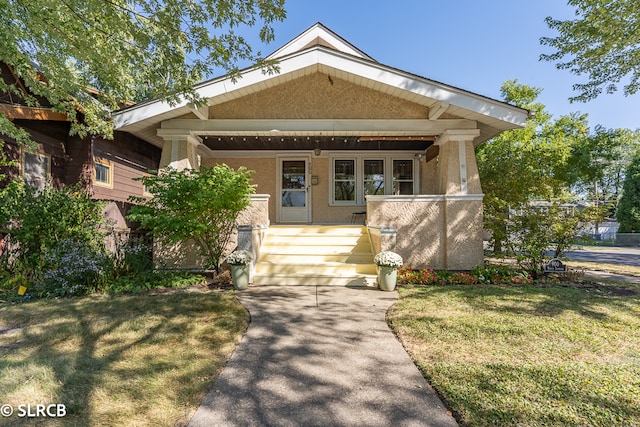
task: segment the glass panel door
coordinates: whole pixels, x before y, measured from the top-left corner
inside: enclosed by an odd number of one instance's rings
[[[309,192],[308,173],[308,159],[280,159],[280,184],[279,205],[280,213],[279,217],[281,222],[310,222]]]

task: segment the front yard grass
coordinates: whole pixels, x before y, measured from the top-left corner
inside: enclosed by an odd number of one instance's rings
[[[616,296],[596,288],[584,288],[569,286],[468,286],[399,287],[401,298],[388,313],[388,320],[422,372],[464,426],[640,426],[640,294],[632,289],[632,295]]]
[[[12,417],[0,420],[15,425],[41,425],[128,426],[185,425],[203,399],[214,378],[218,375],[248,325],[248,315],[231,292],[201,290],[196,291],[122,296],[93,296],[0,305],[0,404],[11,404],[15,410]],[[62,418],[18,418],[17,407],[21,404],[55,404],[66,405],[66,416]]]

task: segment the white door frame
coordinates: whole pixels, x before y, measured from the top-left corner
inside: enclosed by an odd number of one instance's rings
[[[311,181],[311,153],[303,153],[297,154],[280,154],[276,155],[276,212],[276,221],[279,223],[311,223],[312,219],[312,213],[311,194],[312,190]],[[300,193],[304,192],[304,207],[289,207],[283,206],[283,173],[282,166],[284,161],[305,161],[305,175],[304,190],[294,190],[294,192]]]

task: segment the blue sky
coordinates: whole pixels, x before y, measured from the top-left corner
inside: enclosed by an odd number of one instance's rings
[[[505,80],[517,79],[522,83],[544,89],[538,100],[545,104],[549,112],[555,116],[578,112],[589,114],[589,124],[592,129],[598,124],[608,128],[640,129],[640,94],[624,98],[622,93],[602,96],[588,103],[569,103],[568,98],[573,95],[572,86],[582,78],[555,68],[555,64],[538,60],[541,53],[551,53],[550,49],[539,44],[540,37],[556,35],[543,21],[546,16],[562,19],[573,18],[573,9],[566,5],[566,0],[448,0],[444,1],[414,0],[381,1],[373,0],[286,0],[287,20],[275,25],[276,40],[267,46],[253,45],[256,49],[269,54],[314,24],[319,21],[381,63],[492,98],[500,99],[500,86]]]

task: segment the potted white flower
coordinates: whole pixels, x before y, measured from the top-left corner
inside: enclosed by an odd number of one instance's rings
[[[253,256],[250,252],[243,250],[238,250],[228,255],[227,261],[231,266],[231,274],[235,290],[236,289],[245,289],[249,286],[250,272],[250,266],[253,260]]]
[[[377,281],[380,289],[386,291],[394,291],[397,281],[397,270],[403,263],[402,257],[394,252],[386,251],[377,254],[374,258],[374,262],[378,268],[378,276]]]

